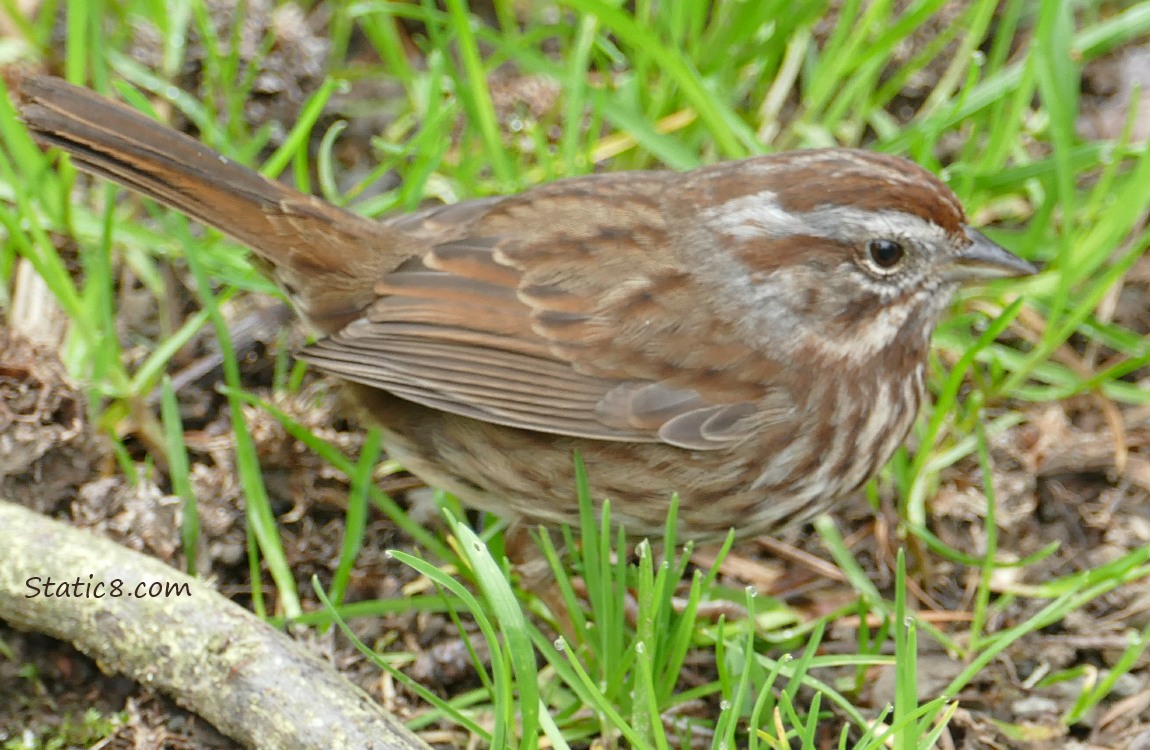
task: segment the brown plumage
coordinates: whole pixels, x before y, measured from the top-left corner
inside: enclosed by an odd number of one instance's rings
[[[553,524],[577,519],[571,454],[578,449],[587,463],[594,498],[611,498],[614,516],[636,535],[658,535],[673,491],[681,494],[679,522],[683,538],[770,532],[807,518],[872,477],[904,439],[922,399],[928,338],[958,284],[971,278],[1027,274],[1032,268],[968,227],[954,193],[930,173],[901,158],[845,148],[789,152],[706,167],[689,173],[631,172],[566,179],[510,196],[469,201],[375,222],[270,181],[136,112],[50,77],[27,77],[20,86],[21,115],[37,140],[70,153],[76,165],[157,199],[246,243],[322,338],[299,356],[352,384],[360,405],[384,427],[388,449],[411,471],[476,507],[531,522]]]

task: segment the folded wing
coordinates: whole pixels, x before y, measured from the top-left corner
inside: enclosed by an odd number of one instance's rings
[[[375,288],[380,297],[363,318],[304,350],[302,358],[326,371],[432,408],[497,424],[546,433],[612,441],[661,442],[696,450],[722,449],[739,442],[787,408],[778,398],[766,414],[759,390],[739,378],[717,376],[745,364],[746,350],[717,335],[699,340],[715,342],[672,360],[662,339],[676,331],[648,321],[681,318],[659,314],[658,305],[678,303],[676,294],[659,295],[660,286],[673,289],[682,272],[667,260],[657,214],[645,217],[643,233],[619,234],[623,225],[635,227],[634,208],[610,200],[611,182],[594,188],[607,197],[602,209],[581,226],[561,209],[571,203],[540,189],[496,204],[459,238],[433,245],[429,251],[386,274]],[[596,273],[580,273],[580,264],[594,266]]]

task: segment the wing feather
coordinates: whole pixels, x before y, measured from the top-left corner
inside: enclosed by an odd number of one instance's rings
[[[678,297],[660,303],[658,279],[677,279],[682,270],[660,264],[658,217],[645,216],[648,226],[637,241],[644,250],[631,265],[617,254],[629,216],[652,210],[605,197],[591,229],[565,215],[571,202],[557,202],[547,188],[485,204],[487,211],[462,214],[469,225],[444,233],[450,210],[428,211],[426,236],[448,237],[380,279],[375,288],[380,297],[361,319],[304,350],[302,358],[324,370],[435,409],[498,424],[540,432],[605,440],[666,443],[694,450],[718,450],[748,438],[765,420],[753,388],[695,390],[682,384],[692,382],[717,383],[713,362],[735,373],[740,347],[715,335],[713,357],[691,353],[710,368],[695,379],[660,357],[660,336],[676,335],[672,329],[651,327],[649,333],[635,315],[666,321],[666,316],[650,316],[654,305],[680,303]],[[613,274],[591,274],[606,282],[579,273],[579,263],[600,260]],[[419,223],[409,219],[402,228],[413,237],[421,237]],[[611,338],[617,329],[628,344],[612,351]],[[519,228],[530,231],[510,231],[504,224],[512,219]],[[511,238],[536,237],[532,246]],[[596,290],[594,283],[609,283],[611,289]],[[638,353],[629,359],[619,352]]]

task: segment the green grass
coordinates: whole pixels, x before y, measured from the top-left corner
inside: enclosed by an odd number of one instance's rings
[[[904,535],[918,551],[977,570],[969,625],[944,630],[917,616],[909,603],[901,554],[896,585],[880,591],[828,520],[818,523],[824,545],[857,596],[849,605],[801,623],[783,605],[717,589],[709,572],[686,573],[684,557],[641,548],[637,567],[611,561],[615,532],[606,520],[589,519],[550,554],[580,642],[558,644],[539,627],[539,604],[509,581],[497,532],[483,540],[455,522],[446,541],[414,523],[372,483],[378,435],[358,458],[345,455],[245,387],[220,308],[239,293],[276,293],[226,240],[191,229],[186,219],[102,187],[73,195],[75,171],[55,168],[26,137],[7,104],[0,105],[0,310],[10,307],[16,261],[31,263],[70,322],[63,356],[71,372],[88,384],[92,418],[114,440],[130,424],[146,435],[176,494],[193,501],[177,404],[167,390],[161,414],[144,406],[180,348],[208,326],[225,346],[225,388],[234,421],[237,465],[247,501],[251,569],[269,568],[276,615],[321,625],[331,616],[303,612],[244,420],[245,407],[265,410],[351,481],[351,501],[338,575],[323,594],[344,619],[418,608],[476,621],[493,654],[476,690],[446,699],[426,694],[430,709],[412,722],[418,729],[446,719],[495,747],[582,746],[598,737],[608,746],[677,747],[682,726],[662,720],[694,701],[716,709],[695,721],[718,747],[815,747],[828,726],[843,748],[929,747],[981,670],[1019,641],[1150,572],[1150,553],[1144,547],[1059,579],[1001,589],[992,579],[1001,568],[1036,566],[1053,548],[1016,560],[998,554],[988,442],[1027,419],[1026,407],[1090,394],[1122,405],[1147,405],[1150,393],[1130,376],[1150,364],[1146,332],[1126,329],[1099,312],[1150,240],[1142,219],[1150,205],[1150,150],[1141,144],[1084,142],[1076,134],[1082,65],[1150,32],[1150,3],[973,1],[896,66],[891,63],[948,3],[927,0],[898,15],[891,0],[845,0],[831,17],[824,1],[613,2],[572,0],[551,4],[496,2],[493,23],[478,23],[463,1],[331,3],[329,75],[269,157],[270,129],[251,129],[242,116],[256,68],[234,51],[235,28],[212,28],[201,0],[68,3],[65,45],[52,41],[52,4],[0,45],[0,59],[46,56],[69,77],[157,114],[178,111],[216,148],[275,177],[289,170],[307,184],[308,144],[322,134],[315,190],[371,216],[414,207],[425,196],[454,200],[503,193],[594,169],[685,168],[777,149],[842,144],[901,153],[946,176],[977,224],[994,217],[987,234],[1045,269],[1033,278],[965,293],[936,335],[931,380],[933,402],[916,426],[914,452],[901,451],[868,493],[895,501]],[[395,552],[448,596],[339,605],[370,506],[390,516],[432,558],[456,565],[466,586],[435,564]],[[379,77],[395,82],[396,99],[360,104],[392,113],[375,144],[379,167],[340,196],[332,147],[340,128],[315,134],[324,105],[345,81]],[[929,506],[945,469],[974,460],[987,498],[985,550],[951,549],[929,531]],[[178,322],[158,303],[160,339],[125,342],[116,332],[116,285],[125,268],[159,301],[166,295],[162,265],[186,264],[203,311]],[[548,81],[560,94],[542,116],[501,117],[488,84],[492,72],[507,68]],[[914,657],[925,638],[937,643],[964,666],[940,694],[919,700]],[[1087,687],[1061,720],[1072,727],[1100,703],[1145,649],[1148,633],[1140,632],[1117,663]],[[893,703],[886,712],[854,705],[870,670],[891,665],[899,676]],[[128,56],[132,20],[146,19],[158,29],[160,68],[145,68]],[[203,91],[182,91],[169,83],[191,50],[190,35],[202,40]],[[856,653],[822,654],[818,648],[834,624],[852,616],[860,622]],[[733,598],[754,616],[736,621],[702,621],[692,609],[713,598]],[[686,689],[676,678],[688,652],[713,659],[714,679]],[[900,90],[915,74],[928,68],[939,81],[920,101],[900,102]],[[418,22],[418,56],[406,46],[395,19]],[[59,249],[68,234],[79,242],[78,269],[69,268]],[[375,193],[369,185],[391,170],[403,177],[402,187]],[[685,612],[672,609],[671,595],[682,577],[690,578]],[[298,386],[300,370],[283,363],[276,383],[284,390]],[[1023,619],[1004,626],[1002,616],[1022,600],[1034,600]],[[198,532],[193,502],[185,515],[185,542],[193,545]],[[624,618],[624,589],[635,591],[637,619]],[[1044,678],[1067,683],[1087,670],[1084,665]],[[573,594],[572,570],[586,582],[586,602]],[[121,347],[144,343],[146,356],[129,359]],[[268,596],[257,586],[254,606],[269,615]],[[370,47],[351,64],[343,53],[356,44]],[[892,115],[894,105],[914,107],[910,119]],[[133,459],[119,451],[125,474],[133,476]],[[395,655],[380,655],[381,669],[394,669]]]

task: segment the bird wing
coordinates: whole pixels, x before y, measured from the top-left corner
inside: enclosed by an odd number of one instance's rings
[[[722,449],[742,440],[787,407],[783,399],[765,411],[761,386],[741,380],[748,351],[706,315],[685,315],[680,307],[691,297],[683,271],[672,264],[658,213],[649,203],[635,204],[632,189],[612,200],[614,181],[591,178],[565,186],[563,194],[543,188],[486,205],[481,217],[470,216],[462,236],[437,243],[382,278],[375,289],[380,297],[364,317],[302,351],[302,358],[328,372],[432,408],[498,424],[540,432],[613,441],[661,442],[695,450]],[[586,200],[564,200],[584,185],[597,197],[588,214]],[[450,212],[426,218],[427,225],[450,220]]]

